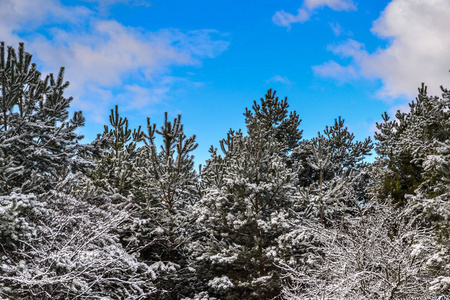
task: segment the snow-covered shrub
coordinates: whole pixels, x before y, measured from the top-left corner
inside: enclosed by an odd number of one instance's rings
[[[363,208],[361,216],[350,218],[331,228],[325,228],[321,226],[310,226],[301,230],[310,232],[320,243],[311,265],[307,264],[296,267],[286,264],[282,265],[286,273],[286,285],[283,290],[284,299],[386,299],[420,297],[431,293],[438,294],[442,291],[428,290],[431,285],[432,277],[427,268],[430,254],[436,249],[436,238],[433,231],[421,228],[410,222],[405,222],[400,212],[386,205],[374,204]]]
[[[127,252],[114,232],[123,221],[128,218],[128,214],[111,208],[107,210],[101,209],[70,195],[55,190],[38,196],[15,194],[1,197],[0,217],[3,221],[0,230],[3,246],[0,250],[0,297],[7,299],[65,299],[69,298],[88,299],[95,297],[109,299],[141,299],[156,292],[152,282],[157,277],[150,267],[138,261],[135,254]]]

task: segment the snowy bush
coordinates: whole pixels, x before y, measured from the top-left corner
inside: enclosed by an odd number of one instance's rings
[[[318,226],[308,228],[320,242],[321,246],[317,249],[314,264],[297,267],[293,267],[287,264],[282,265],[286,272],[286,285],[283,290],[284,299],[322,298],[327,299],[331,298],[344,299],[387,299],[419,297],[430,293],[429,287],[432,277],[427,268],[427,262],[431,253],[436,249],[436,240],[433,231],[419,228],[410,222],[405,222],[399,212],[385,205],[375,204],[363,208],[361,216],[348,219],[341,224],[329,229]]]
[[[120,243],[114,231],[128,217],[126,213],[115,210],[105,211],[57,190],[39,196],[14,194],[10,196],[4,196],[0,199],[2,206],[0,218],[8,222],[2,222],[0,234],[3,241],[8,241],[0,252],[0,297],[12,299],[47,299],[70,298],[90,299],[94,297],[105,297],[109,299],[140,299],[144,296],[153,294],[155,290],[151,282],[156,279],[156,275],[147,265],[138,262],[135,254],[127,252]],[[8,220],[4,214],[15,216]]]

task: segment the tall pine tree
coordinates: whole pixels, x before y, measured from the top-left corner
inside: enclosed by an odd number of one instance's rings
[[[150,118],[147,119],[147,131],[142,138],[143,146],[138,149],[136,168],[137,183],[135,189],[135,203],[137,207],[135,214],[139,221],[132,229],[135,234],[132,242],[136,244],[139,249],[141,258],[153,267],[159,278],[156,284],[158,291],[157,299],[178,299],[192,295],[196,280],[191,258],[187,249],[194,233],[192,229],[192,213],[191,208],[198,199],[197,179],[198,175],[194,170],[194,158],[192,153],[198,146],[195,140],[196,136],[186,137],[180,115],[172,121],[167,118],[169,114],[165,113],[164,124],[158,129],[155,124],[151,123]],[[160,146],[157,141],[158,135],[163,140]]]
[[[5,48],[3,41],[0,45],[0,106],[1,112],[0,121],[1,125],[0,134],[0,182],[2,193],[7,194],[16,189],[20,189],[24,192],[43,192],[52,188],[54,184],[71,172],[84,169],[91,164],[81,159],[75,159],[81,147],[78,142],[83,137],[76,133],[76,129],[85,124],[81,111],[75,112],[70,120],[68,109],[73,97],[64,97],[64,91],[70,84],[64,80],[64,68],[61,68],[57,76],[50,74],[43,79],[35,64],[31,62],[31,55],[24,51],[24,45],[20,44],[17,52],[11,47]]]
[[[225,299],[234,299],[240,297],[248,299],[270,299],[280,292],[280,280],[275,262],[278,251],[277,238],[291,229],[293,225],[289,221],[291,214],[289,209],[294,201],[296,174],[290,155],[297,147],[301,134],[298,128],[300,121],[296,113],[288,114],[287,99],[281,100],[270,89],[260,103],[254,102],[252,110],[246,109],[245,115],[248,135],[244,137],[241,132],[230,131],[225,139],[220,142],[224,157],[217,155],[215,148],[211,149],[212,156],[203,170],[202,179],[205,183],[204,195],[198,207],[199,222],[206,230],[205,239],[197,259],[203,263],[208,280],[207,284],[211,295]]]

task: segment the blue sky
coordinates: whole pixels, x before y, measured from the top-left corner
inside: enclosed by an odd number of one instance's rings
[[[450,86],[449,28],[450,2],[446,0],[398,0],[386,1],[338,0],[260,1],[104,0],[69,1],[47,0],[0,0],[0,39],[15,47],[22,40],[43,73],[57,72],[60,66],[66,66],[66,79],[72,83],[66,94],[74,97],[72,110],[83,110],[87,119],[86,126],[81,131],[90,142],[108,121],[109,110],[118,104],[122,115],[129,118],[132,126],[145,125],[147,116],[161,126],[164,110],[174,117],[181,112],[187,135],[196,134],[199,147],[195,152],[197,165],[207,159],[210,145],[217,146],[229,129],[244,128],[243,112],[272,87],[280,97],[287,96],[292,110],[296,110],[301,118],[305,138],[311,138],[341,115],[359,140],[373,134],[376,122],[385,110],[392,114],[398,109],[404,110],[408,102],[413,99],[421,82],[426,82],[432,94],[440,95],[439,85]]]

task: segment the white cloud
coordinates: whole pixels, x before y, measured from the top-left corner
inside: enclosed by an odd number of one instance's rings
[[[411,98],[417,94],[417,88],[423,81],[428,85],[430,94],[440,95],[439,85],[450,86],[450,75],[448,71],[450,67],[450,57],[447,52],[450,47],[450,36],[447,31],[450,26],[450,2],[446,0],[431,0],[427,1],[415,0],[392,0],[384,10],[379,18],[373,23],[372,32],[379,37],[388,40],[388,45],[369,54],[365,49],[362,44],[355,41],[349,40],[343,44],[329,48],[333,53],[351,58],[351,62],[347,69],[353,71],[357,70],[359,76],[366,78],[379,79],[383,85],[379,92],[380,96],[387,100],[404,96]],[[341,78],[342,74],[319,72],[318,75],[326,77]],[[316,70],[324,69],[327,63],[321,67],[315,67]],[[354,75],[347,78],[353,79]]]
[[[38,1],[28,0],[0,0],[1,7],[0,14],[0,27],[3,32],[22,31],[31,31],[42,25],[45,25],[51,23],[76,23],[81,18],[86,18],[90,13],[89,9],[82,7],[70,7],[64,6],[56,0],[42,0]]]
[[[339,23],[330,22],[329,25],[331,29],[335,35],[337,37],[343,35],[351,36],[354,34],[350,31],[345,31]]]
[[[313,70],[315,74],[324,77],[330,77],[337,80],[338,82],[343,83],[347,82],[356,78],[357,76],[357,72],[353,66],[343,66],[339,64],[334,61],[328,61],[321,65],[317,66],[313,66]]]
[[[329,45],[327,48],[328,50],[333,52],[333,53],[342,57],[354,57],[359,58],[363,55],[366,55],[365,47],[364,44],[352,39],[348,39],[343,43],[335,45]]]
[[[95,3],[100,6],[110,6],[120,4],[125,4],[135,6],[143,6],[147,7],[151,6],[151,5],[150,1],[144,0],[83,0],[81,1]]]
[[[303,23],[309,20],[311,15],[311,13],[302,8],[297,10],[297,15],[294,15],[286,12],[282,10],[281,11],[277,11],[273,17],[272,16],[272,20],[276,25],[286,27],[290,29],[292,23]]]
[[[356,10],[356,7],[352,0],[304,0],[302,7],[299,8],[296,15],[291,14],[284,11],[283,10],[276,12],[272,18],[273,23],[279,26],[287,27],[289,29],[291,28],[291,24],[296,23],[303,23],[309,20],[316,10],[324,7],[328,7],[335,11],[347,11]]]
[[[327,6],[331,9],[337,11],[345,11],[356,10],[356,7],[352,0],[304,0],[304,1],[303,5],[308,9],[311,11],[321,7]]]
[[[136,6],[150,7],[151,5],[150,1],[144,0],[81,0],[89,3],[93,3],[100,14],[105,15],[109,13],[110,8],[116,5],[122,5],[133,6],[138,7]]]
[[[288,85],[292,84],[292,82],[286,77],[288,76],[275,75],[266,81],[266,84],[271,83],[280,83]]]
[[[25,40],[26,50],[33,54],[43,72],[58,72],[60,66],[66,66],[66,79],[72,83],[67,92],[74,97],[74,106],[88,111],[88,117],[101,120],[96,114],[104,115],[106,108],[123,98],[124,104],[135,107],[142,107],[154,102],[154,97],[144,91],[148,89],[154,95],[164,96],[167,90],[178,84],[176,81],[166,81],[167,75],[173,67],[200,65],[204,58],[213,58],[227,49],[228,44],[218,32],[211,30],[198,30],[185,32],[174,29],[164,29],[153,32],[126,26],[116,21],[104,19],[95,12],[84,7],[67,7],[55,0],[0,0],[3,4],[0,13],[0,34],[8,45],[14,45],[20,40]],[[26,34],[32,30],[41,29],[45,24],[45,34]],[[122,3],[131,1],[109,0],[107,4]],[[118,92],[131,98],[121,97],[116,98]],[[116,91],[125,85],[123,92]],[[128,84],[132,80],[134,84]],[[92,105],[93,100],[96,104]]]
[[[30,47],[39,55],[39,59],[53,69],[62,64],[66,66],[68,74],[75,79],[82,86],[85,82],[95,83],[104,87],[110,87],[120,84],[125,76],[132,75],[142,76],[146,80],[150,80],[167,70],[167,68],[176,65],[192,65],[199,64],[204,57],[214,57],[227,48],[227,42],[212,40],[214,32],[208,31],[182,32],[175,30],[163,30],[151,33],[139,31],[133,28],[126,27],[115,21],[95,21],[90,24],[89,31],[81,34],[59,30],[55,32],[51,40],[41,37],[32,41]]]
[[[170,86],[162,86],[156,87],[151,89],[137,85],[126,85],[124,91],[116,97],[119,102],[124,102],[130,99],[133,99],[133,101],[127,105],[126,110],[141,109],[145,107],[150,103],[155,103],[160,101],[160,99],[164,98],[169,91],[170,93]]]
[[[330,27],[335,35],[336,36],[340,36],[343,32],[343,30],[340,24],[338,23],[329,23]]]

